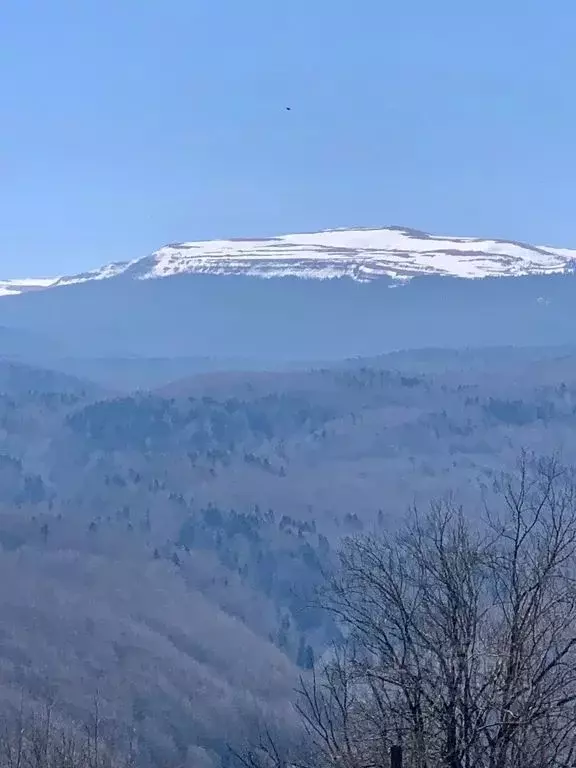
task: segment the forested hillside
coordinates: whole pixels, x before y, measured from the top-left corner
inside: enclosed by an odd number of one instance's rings
[[[521,448],[536,448],[542,454],[560,449],[568,462],[576,457],[576,355],[569,350],[483,351],[398,354],[305,371],[207,374],[122,396],[75,377],[8,362],[0,363],[0,660],[2,697],[16,708],[21,696],[43,705],[49,698],[63,722],[88,722],[97,696],[104,725],[115,722],[124,734],[136,734],[142,761],[179,761],[194,747],[215,765],[262,715],[290,723],[292,690],[340,633],[333,619],[317,605],[316,590],[333,567],[341,538],[353,533],[392,530],[413,502],[423,505],[453,489],[472,516],[490,494],[502,470],[511,467]]]

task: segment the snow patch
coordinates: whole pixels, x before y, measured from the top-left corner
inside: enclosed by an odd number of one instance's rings
[[[17,295],[28,291],[44,289],[53,286],[58,282],[59,278],[25,278],[21,279],[0,280],[0,296],[4,296]]]

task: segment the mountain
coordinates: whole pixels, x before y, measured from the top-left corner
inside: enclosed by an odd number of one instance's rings
[[[440,236],[401,227],[388,227],[378,229],[360,228],[331,230],[254,239],[240,238],[225,240],[190,242],[168,245],[143,258],[106,265],[98,269],[75,275],[50,279],[0,282],[0,292],[10,295],[33,289],[46,288],[111,279],[122,275],[141,280],[189,274],[245,275],[256,277],[297,277],[315,279],[347,277],[360,281],[374,280],[380,277],[403,279],[426,275],[434,275],[473,278],[538,274],[561,274],[573,270],[576,263],[576,250],[529,245],[512,241]]]
[[[402,228],[336,230],[252,240],[229,240],[169,245],[142,259],[110,265],[94,271],[37,283],[32,291],[26,289],[27,281],[15,281],[0,301],[0,324],[50,336],[73,358],[167,358],[210,359],[210,369],[218,368],[220,360],[242,360],[245,367],[266,367],[298,361],[334,360],[357,355],[371,356],[401,348],[572,344],[575,320],[576,250],[528,245],[511,241],[437,236]]]

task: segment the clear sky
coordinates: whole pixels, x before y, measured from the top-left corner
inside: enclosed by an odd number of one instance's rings
[[[0,6],[0,278],[72,272],[142,255],[167,242],[218,237],[259,235],[352,225],[404,225],[436,232],[504,237],[576,248],[576,2],[570,0],[288,0],[5,0]]]

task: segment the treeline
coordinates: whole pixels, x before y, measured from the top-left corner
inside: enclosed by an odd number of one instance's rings
[[[220,402],[210,397],[170,399],[152,395],[127,397],[97,402],[68,415],[67,424],[72,430],[98,447],[105,450],[126,449],[143,451],[160,449],[170,445],[185,444],[190,451],[196,450],[204,452],[218,448],[233,452],[238,444],[250,438],[259,441],[286,436],[300,429],[314,431],[336,415],[333,410],[318,404],[311,404],[306,398],[284,394],[270,394],[253,402],[230,398]]]

